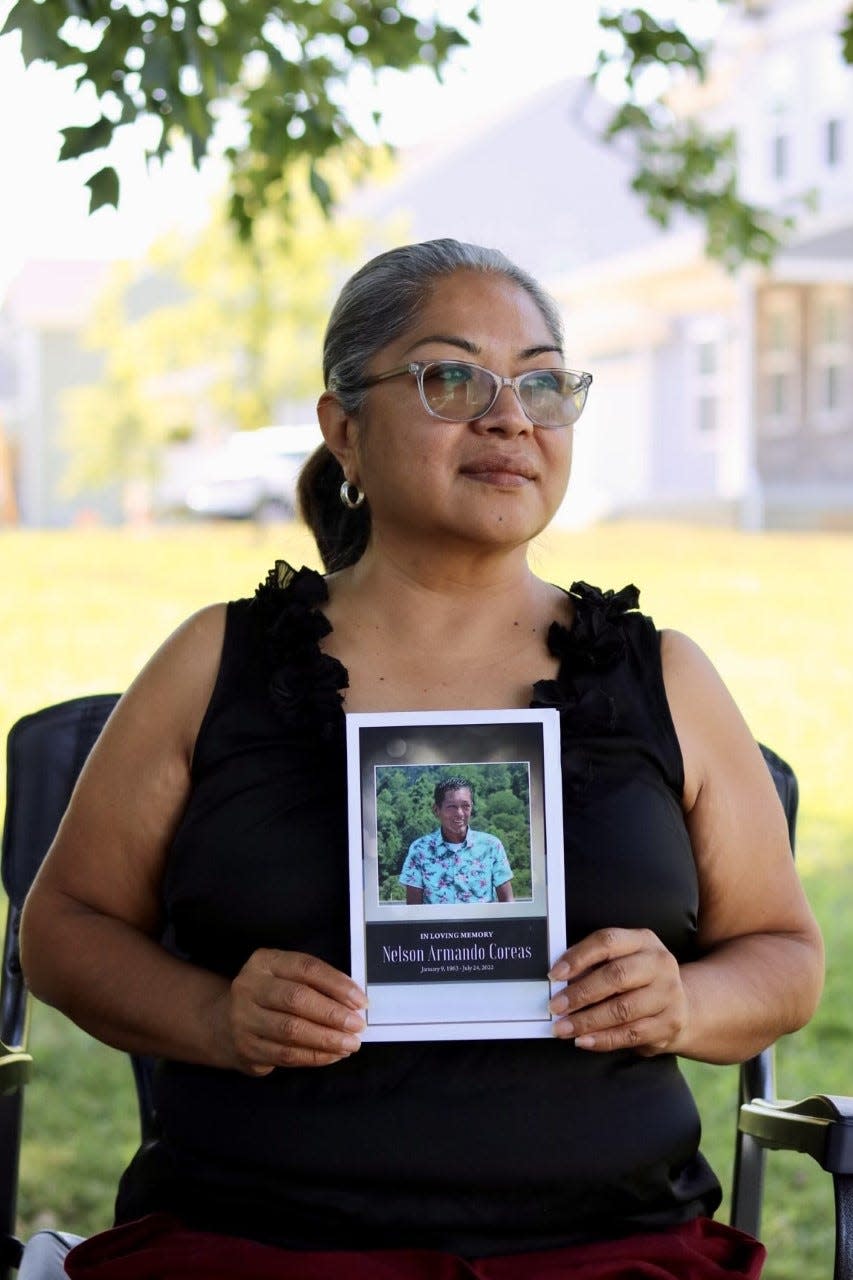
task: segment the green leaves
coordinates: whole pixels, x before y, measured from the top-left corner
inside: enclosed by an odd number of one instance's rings
[[[603,31],[614,33],[621,37],[623,49],[619,56],[624,65],[626,83],[631,87],[636,85],[639,75],[653,65],[675,65],[693,70],[703,77],[705,72],[705,55],[674,22],[659,22],[641,7],[633,7],[614,14],[603,14],[599,20]],[[599,55],[598,66],[602,67],[612,60],[612,56],[602,51]]]
[[[81,158],[92,152],[104,150],[111,142],[115,125],[106,117],[102,117],[91,126],[71,126],[61,131],[64,139],[59,156],[60,161]],[[119,175],[113,167],[108,165],[102,167],[85,182],[90,191],[90,214],[106,204],[117,208],[119,196]]]
[[[331,187],[317,169],[313,163],[309,170],[309,181],[310,189],[326,213],[330,210],[333,198]]]
[[[853,63],[853,5],[845,13],[844,24],[840,33],[842,43],[843,57],[849,63]]]
[[[264,209],[280,204],[288,208],[288,177],[304,165],[313,197],[327,213],[337,198],[328,160],[338,152],[351,160],[367,150],[344,106],[341,90],[353,72],[430,65],[438,78],[454,50],[468,43],[464,32],[427,14],[413,18],[404,0],[246,0],[214,7],[181,0],[111,0],[109,5],[89,0],[17,0],[7,17],[4,32],[20,31],[24,59],[75,68],[80,83],[92,86],[100,103],[100,117],[92,126],[65,128],[61,159],[79,158],[109,149],[115,130],[144,117],[161,123],[160,139],[147,153],[148,160],[164,159],[182,138],[188,138],[196,167],[210,151],[217,116],[224,103],[235,109],[243,127],[242,141],[226,157],[231,165],[230,215],[240,239],[249,240]],[[657,18],[640,4],[602,13],[599,20],[605,41],[592,80],[619,69],[625,95],[603,132],[607,140],[628,140],[635,163],[633,185],[651,217],[666,226],[678,209],[705,222],[708,251],[731,268],[748,259],[769,262],[791,220],[740,198],[733,139],[675,117],[665,93],[688,76],[704,78],[708,53],[675,22]],[[105,163],[89,181],[93,209],[118,199],[116,172]],[[844,58],[853,64],[853,5],[849,6],[840,35]],[[478,21],[476,4],[465,21]]]
[[[19,0],[13,6],[2,28],[4,34],[17,30],[21,32],[22,56],[27,64],[40,60],[55,61],[60,42],[45,10],[46,6],[35,4],[26,0]]]
[[[634,158],[633,189],[644,199],[647,215],[666,228],[678,210],[705,223],[707,252],[731,270],[748,261],[771,262],[792,222],[792,218],[743,199],[739,191],[735,137],[732,133],[708,130],[694,119],[677,118],[667,102],[667,92],[688,73],[704,80],[707,54],[673,23],[656,21],[643,7],[632,7],[600,18],[602,29],[618,39],[618,44],[600,52],[593,80],[598,81],[607,68],[618,67],[624,77],[625,101],[613,111],[603,134],[609,142],[622,137],[628,141]],[[650,96],[643,74],[661,66],[669,73],[665,90]],[[849,35],[848,60],[853,60],[853,13],[851,9]]]
[[[85,185],[90,189],[90,214],[105,205],[117,206],[119,195],[119,177],[115,169],[109,166],[105,166],[88,179]]]
[[[648,215],[663,226],[668,226],[676,210],[680,209],[706,222],[706,251],[731,270],[748,260],[769,263],[778,249],[784,234],[792,225],[792,219],[743,201],[738,194],[735,136],[731,133],[708,133],[694,123],[680,124],[672,123],[665,128],[639,134],[639,162],[631,187],[645,198]]]
[[[110,120],[102,116],[96,123],[90,126],[70,126],[61,131],[64,139],[59,156],[60,161],[78,158],[94,150],[105,148],[111,140],[114,126]]]

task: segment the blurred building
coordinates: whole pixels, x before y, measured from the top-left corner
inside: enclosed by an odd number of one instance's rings
[[[569,312],[584,318],[587,360],[597,374],[588,455],[580,454],[591,486],[590,497],[605,512],[720,516],[748,526],[853,527],[853,69],[843,61],[840,36],[845,4],[778,0],[735,8],[718,42],[708,83],[685,92],[679,108],[699,113],[708,124],[737,132],[740,180],[745,197],[796,216],[796,234],[768,271],[753,266],[729,275],[705,259],[696,230],[675,229],[650,248],[631,249],[614,240],[610,256],[587,267],[562,272],[551,282]]]
[[[116,491],[66,495],[62,482],[65,458],[61,435],[61,396],[67,388],[96,379],[100,368],[100,357],[83,345],[82,334],[97,298],[106,281],[109,264],[102,262],[37,261],[27,264],[10,287],[0,312],[0,429],[4,459],[3,487],[7,494],[5,520],[39,527],[62,526],[83,518],[116,520],[121,506]]]
[[[406,239],[450,235],[500,247],[550,286],[566,314],[568,364],[595,373],[586,413],[575,432],[575,469],[563,516],[569,521],[630,514],[731,521],[744,525],[853,527],[853,69],[842,59],[843,0],[753,0],[730,9],[706,84],[685,87],[673,104],[679,112],[737,132],[740,178],[745,196],[783,211],[797,209],[796,235],[769,271],[750,266],[731,274],[705,256],[703,229],[680,218],[665,233],[649,221],[630,187],[631,157],[599,141],[604,109],[582,81],[551,87],[514,114],[404,158],[400,175],[388,189],[366,195],[361,208],[386,219],[391,212],[407,217]]]

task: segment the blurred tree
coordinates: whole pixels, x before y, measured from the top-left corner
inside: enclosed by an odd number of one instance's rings
[[[101,115],[89,125],[65,128],[60,159],[76,158],[107,149],[116,130],[144,118],[157,122],[157,136],[146,152],[149,159],[164,159],[182,136],[188,139],[196,166],[208,154],[217,118],[228,103],[239,111],[245,128],[245,143],[226,152],[231,168],[230,215],[245,239],[286,169],[306,163],[311,190],[325,209],[332,203],[332,177],[326,159],[359,137],[341,101],[341,88],[353,71],[432,65],[438,76],[452,48],[468,43],[462,32],[431,17],[414,18],[398,0],[245,0],[228,5],[219,0],[92,0],[18,0],[9,13],[3,31],[20,30],[24,62],[44,60],[60,68],[73,68],[79,84],[94,88]],[[106,163],[89,179],[90,211],[118,201],[119,175]]]
[[[674,19],[657,17],[640,5],[602,11],[599,21],[605,39],[591,80],[594,85],[617,70],[621,73],[622,101],[611,113],[603,134],[610,142],[623,141],[628,147],[635,172],[630,185],[644,201],[647,214],[665,228],[680,211],[705,223],[707,253],[732,269],[749,260],[769,263],[794,223],[793,213],[808,204],[807,196],[784,212],[745,201],[740,194],[737,163],[737,139],[733,130],[710,130],[698,119],[679,114],[672,106],[672,90],[689,75],[702,82],[706,77],[713,50],[694,41]],[[724,4],[752,11],[751,0],[719,0]],[[850,39],[843,41],[843,56],[851,60]],[[653,79],[657,83],[654,93],[648,90]],[[847,19],[853,23],[853,7]]]
[[[227,103],[238,109],[244,122],[245,143],[226,152],[231,169],[230,217],[245,240],[287,168],[307,162],[310,188],[327,211],[337,194],[327,160],[344,145],[359,143],[340,91],[354,70],[406,69],[426,63],[439,75],[452,51],[469,43],[466,33],[436,17],[412,17],[404,0],[244,0],[234,6],[215,0],[112,0],[108,7],[93,0],[17,0],[2,30],[21,32],[23,59],[74,68],[78,83],[94,87],[101,113],[90,125],[65,128],[61,160],[105,151],[117,130],[144,117],[157,123],[157,135],[146,155],[162,159],[182,136],[189,139],[195,165],[208,153],[216,122]],[[668,105],[669,91],[686,72],[704,79],[711,51],[692,40],[677,22],[632,5],[600,9],[602,44],[592,82],[619,66],[623,74],[623,101],[611,114],[603,136],[628,142],[634,165],[633,187],[644,200],[649,215],[665,227],[678,209],[706,223],[708,251],[732,268],[745,260],[769,261],[793,219],[741,199],[737,178],[735,138],[731,132],[710,132],[694,120],[680,119]],[[88,180],[91,210],[118,201],[119,176],[106,162]],[[853,5],[847,10],[840,36],[842,57],[853,63]],[[651,95],[649,73],[664,71],[663,81]],[[750,0],[719,0],[746,8]],[[478,21],[476,2],[466,20]]]
[[[157,481],[165,444],[189,438],[204,424],[253,429],[273,422],[281,400],[302,400],[317,393],[321,383],[318,355],[331,298],[341,278],[363,254],[363,231],[357,222],[340,218],[329,224],[310,195],[305,166],[290,175],[289,198],[299,225],[299,235],[290,235],[274,207],[258,216],[250,244],[235,239],[222,209],[194,242],[175,236],[162,241],[138,267],[119,266],[86,334],[88,347],[103,352],[104,368],[96,383],[70,389],[64,396],[64,442],[69,458],[64,487],[72,492],[112,481]],[[133,301],[145,281],[160,277],[175,300],[148,310]]]

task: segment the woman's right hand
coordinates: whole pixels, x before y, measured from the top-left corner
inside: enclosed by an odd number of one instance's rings
[[[360,1048],[359,1034],[366,1025],[361,1013],[367,1002],[364,993],[349,976],[317,958],[299,952],[259,949],[252,954],[220,1001],[219,1015],[224,1035],[231,1043],[234,1067],[250,1075],[264,1076],[278,1067],[325,1066],[345,1058]]]

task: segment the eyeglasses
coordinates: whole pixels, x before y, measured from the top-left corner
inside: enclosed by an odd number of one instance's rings
[[[365,388],[390,379],[409,374],[416,377],[421,401],[428,414],[438,419],[457,422],[472,421],[484,416],[492,409],[503,387],[511,386],[526,417],[536,425],[547,428],[567,427],[575,423],[581,415],[592,379],[589,373],[558,369],[533,369],[512,378],[503,376],[475,364],[453,360],[437,360],[429,362],[417,361],[364,380],[361,386]]]

